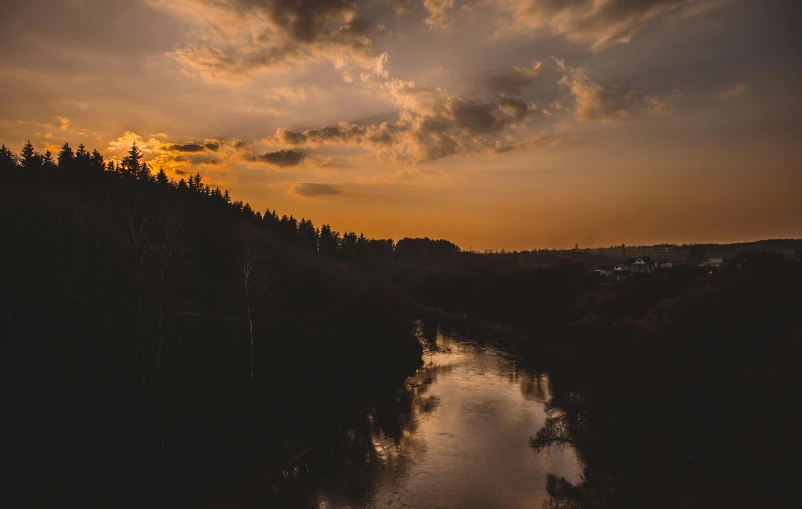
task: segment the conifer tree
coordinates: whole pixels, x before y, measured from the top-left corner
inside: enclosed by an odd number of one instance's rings
[[[40,155],[36,152],[34,147],[30,140],[28,140],[23,147],[20,158],[20,163],[23,168],[29,169],[39,167],[41,167],[42,159]]]
[[[105,169],[105,165],[103,156],[95,149],[92,153],[90,157],[90,165],[93,170],[97,172],[101,172]]]
[[[90,167],[90,155],[86,148],[83,144],[80,144],[75,154],[75,162],[77,167],[81,170],[88,170]]]
[[[74,155],[69,143],[65,143],[62,148],[57,157],[58,165],[59,169],[65,170],[71,168],[73,164],[74,160]]]
[[[17,166],[17,162],[15,154],[3,144],[0,147],[0,170],[11,170]]]
[[[52,155],[52,154],[48,149],[42,159],[43,168],[44,167],[48,169],[53,169],[57,167],[56,162]]]
[[[134,142],[126,157],[122,160],[122,172],[124,175],[136,178],[139,174],[141,169],[140,160],[142,159],[143,155],[140,150]]]
[[[156,176],[156,181],[159,185],[166,186],[169,182],[169,180],[166,174],[163,169],[164,168],[161,168]]]

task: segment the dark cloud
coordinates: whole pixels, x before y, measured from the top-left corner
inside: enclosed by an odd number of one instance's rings
[[[232,146],[237,150],[243,150],[247,148],[248,146],[248,142],[243,140],[235,140],[237,141],[233,141]]]
[[[274,152],[270,152],[251,157],[253,161],[263,162],[278,167],[286,167],[297,166],[305,157],[305,152],[294,150],[279,150]]]
[[[217,142],[206,142],[204,145],[206,149],[213,152],[217,152],[220,148],[220,144]]]
[[[513,122],[520,122],[525,120],[529,117],[531,109],[530,110],[530,105],[526,100],[510,97],[502,96],[499,100],[499,109],[513,118]]]
[[[202,152],[204,149],[204,145],[197,143],[186,143],[184,144],[173,144],[168,146],[168,150],[170,150],[187,153],[193,153]]]
[[[296,146],[306,144],[317,144],[336,143],[358,145],[365,143],[391,145],[393,141],[394,126],[386,122],[376,126],[364,126],[346,122],[342,122],[337,125],[308,129],[302,132],[294,131],[287,129],[278,129],[274,138],[281,144]]]
[[[450,111],[451,117],[457,126],[464,128],[473,133],[481,133],[501,130],[504,126],[493,113],[494,105],[477,101],[469,101],[458,99],[454,99],[450,105]]]
[[[315,183],[303,183],[295,185],[291,190],[296,194],[303,197],[312,197],[332,195],[343,195],[343,190],[335,184]]]
[[[523,89],[533,84],[537,77],[539,77],[546,68],[541,62],[535,62],[531,68],[515,66],[510,71],[491,72],[485,73],[479,76],[479,82],[482,88],[497,94],[520,95]]]
[[[356,17],[358,9],[356,2],[341,0],[274,0],[267,2],[260,0],[241,0],[241,3],[253,5],[267,13],[273,22],[289,35],[292,40],[299,43],[329,42],[338,36],[346,38],[362,36],[367,24]],[[331,25],[341,25],[332,31]],[[350,34],[344,35],[340,29],[344,29]]]

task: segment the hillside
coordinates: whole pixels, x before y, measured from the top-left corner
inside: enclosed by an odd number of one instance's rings
[[[355,405],[364,405],[383,384],[397,385],[419,365],[421,351],[408,316],[406,295],[385,278],[369,276],[283,237],[281,228],[290,222],[230,200],[228,194],[204,185],[199,175],[177,183],[150,172],[135,146],[123,164],[104,163],[100,154],[90,155],[81,147],[76,155],[61,155],[58,163],[29,149],[18,162],[4,150],[0,157],[0,174],[7,192],[0,208],[3,301],[0,321],[6,427],[14,440],[5,457],[14,459],[19,480],[60,479],[49,490],[32,492],[44,497],[86,494],[83,478],[114,491],[147,486],[138,496],[181,491],[185,483],[208,479],[210,492],[256,468],[273,468],[322,428],[329,426]],[[359,384],[368,376],[374,384]]]

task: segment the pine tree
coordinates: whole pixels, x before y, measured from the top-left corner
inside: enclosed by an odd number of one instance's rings
[[[127,156],[122,160],[122,172],[124,175],[136,178],[139,174],[141,169],[140,160],[143,156],[140,150],[134,142]]]
[[[0,147],[0,170],[11,170],[17,166],[17,160],[15,154],[3,144]]]
[[[164,168],[161,168],[156,176],[156,181],[159,185],[166,186],[169,182],[169,180],[166,174],[163,169]]]
[[[145,163],[141,163],[137,171],[134,176],[137,180],[148,181],[153,181],[154,179],[150,172],[149,166]]]
[[[43,168],[44,167],[48,169],[53,169],[57,167],[56,162],[53,157],[51,152],[48,149],[42,159]]]
[[[102,155],[95,149],[92,153],[90,157],[90,165],[93,171],[98,172],[102,172],[105,168],[104,159]]]
[[[90,155],[86,148],[83,144],[80,144],[75,154],[75,161],[76,165],[79,170],[90,170]]]
[[[22,148],[20,159],[20,163],[23,168],[29,169],[41,166],[41,157],[35,150],[33,145],[29,139]]]
[[[62,148],[57,157],[58,165],[59,169],[64,170],[71,169],[74,161],[74,155],[69,143],[65,143]]]

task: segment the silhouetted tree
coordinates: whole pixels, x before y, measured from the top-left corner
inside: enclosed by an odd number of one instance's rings
[[[122,173],[127,176],[140,180],[146,180],[149,170],[146,165],[139,161],[144,157],[138,146],[134,142],[127,155],[122,162]]]
[[[15,154],[3,144],[0,147],[0,170],[9,171],[17,166],[17,162]]]
[[[75,163],[79,170],[85,171],[90,169],[90,155],[86,148],[83,144],[80,144],[76,152],[75,157]]]
[[[42,164],[44,168],[48,169],[52,169],[56,168],[56,162],[53,157],[51,151],[47,150],[42,158]]]
[[[317,252],[318,237],[318,233],[311,220],[306,220],[302,218],[298,225],[298,241],[301,246],[312,252]]]
[[[20,157],[20,163],[23,168],[30,169],[36,168],[42,166],[42,160],[40,155],[36,152],[34,146],[29,139],[24,145]]]
[[[57,157],[58,165],[59,169],[64,170],[71,169],[74,162],[74,155],[69,143],[65,143],[62,148]]]
[[[323,255],[334,259],[337,255],[339,247],[339,233],[332,230],[330,226],[324,224],[321,228],[319,242],[319,252]]]
[[[166,186],[169,182],[169,180],[166,174],[163,169],[160,168],[159,172],[156,176],[156,181],[159,185]]]
[[[97,172],[101,172],[105,169],[105,165],[103,156],[95,149],[91,154],[90,159],[90,166],[93,171]]]

